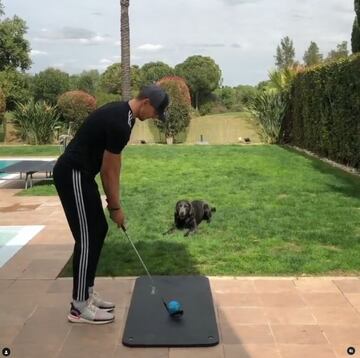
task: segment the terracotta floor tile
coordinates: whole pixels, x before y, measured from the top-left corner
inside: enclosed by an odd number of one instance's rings
[[[353,307],[349,306],[350,307],[312,307],[310,308],[314,316],[319,324],[330,325],[360,325],[360,315]]]
[[[58,278],[54,280],[53,280],[51,285],[50,286],[47,291],[47,293],[67,293],[72,291],[73,283],[73,279],[71,278]]]
[[[294,344],[328,344],[328,343],[318,325],[272,325],[271,327],[276,340],[280,344],[286,344],[290,342]]]
[[[274,340],[272,334],[268,325],[241,325],[221,324],[220,329],[222,341],[223,344],[274,344]]]
[[[10,348],[11,352],[10,358],[22,358],[24,357],[29,358],[35,358],[44,357],[49,358],[56,357],[59,349],[60,344],[54,344],[53,341],[49,341],[45,340],[41,341],[40,340],[33,343],[29,342],[23,343],[13,343]]]
[[[264,307],[265,316],[267,320],[270,324],[279,324],[283,325],[287,324],[292,325],[309,325],[316,324],[316,320],[313,315],[311,311],[308,307],[299,307],[301,308],[293,307],[284,307],[286,308],[278,307]]]
[[[49,279],[41,280],[27,280],[17,279],[13,284],[7,291],[8,294],[44,294],[53,282],[53,280],[47,280]]]
[[[11,349],[12,345],[12,343],[15,338],[21,330],[23,326],[22,324],[13,324],[9,321],[8,323],[4,324],[0,324],[0,352],[2,348],[7,347]],[[0,320],[1,318],[1,313],[0,315]]]
[[[64,260],[58,259],[36,259],[31,262],[26,268],[24,272],[22,273],[21,278],[26,279],[26,278],[39,279],[55,279],[58,275],[64,265]]]
[[[260,344],[262,345],[254,344],[229,344],[224,345],[225,358],[281,358],[280,354],[278,350],[274,344]]]
[[[279,347],[281,354],[282,358],[302,358],[306,357],[317,358],[337,358],[336,354],[330,345],[314,344],[310,345],[304,344],[280,344]]]
[[[223,346],[221,345],[216,345],[218,346],[211,347],[207,347],[191,348],[193,347],[185,348],[170,348],[169,351],[169,358],[187,358],[191,357],[204,358],[224,358]]]
[[[103,358],[112,357],[115,353],[117,347],[120,342],[120,338],[122,334],[124,322],[124,310],[116,310],[116,319],[113,323],[102,325],[71,324],[71,331],[67,336],[57,358],[72,358],[90,357]]]
[[[293,291],[289,291],[276,293],[259,293],[258,295],[261,301],[263,306],[267,306],[268,307],[272,306],[277,307],[305,307],[306,304],[299,294],[298,294],[295,289]]]
[[[333,280],[334,284],[344,293],[360,293],[360,279],[347,279],[343,280]]]
[[[355,293],[357,294],[345,294],[345,296],[352,306],[357,309],[358,312],[360,312],[360,292],[359,294]]]
[[[304,293],[301,293],[302,298],[304,299],[308,306],[343,306],[348,306],[349,304],[348,300],[346,298],[341,292],[337,293],[331,292],[326,293],[322,292],[316,292],[318,293],[310,292],[312,293],[306,292],[302,292]]]
[[[261,302],[258,296],[259,295],[248,293],[216,293],[213,296],[216,305],[220,307],[230,306],[237,307],[257,307],[261,306]]]
[[[15,282],[15,280],[7,279],[0,279],[0,294],[6,292],[9,287]]]
[[[333,345],[342,344],[355,345],[360,346],[360,325],[332,325],[320,325],[320,327],[329,341]]]
[[[268,323],[267,322],[264,312],[263,308],[235,307],[219,307],[218,309],[220,322],[227,323],[232,325],[237,324],[244,324],[248,325],[255,324],[260,324],[264,325]]]
[[[168,358],[169,356],[169,349],[167,348],[153,348],[149,349],[145,348],[131,348],[124,346],[120,343],[117,347],[116,352],[115,350],[114,358]]]
[[[238,280],[230,279],[212,279],[214,280],[210,280],[210,284],[213,294],[216,293],[226,294],[231,293],[255,293],[255,288],[253,280],[246,280],[236,279]]]
[[[301,278],[293,281],[296,287],[296,288],[302,292],[330,292],[339,293],[340,291],[337,286],[336,286],[332,280],[326,279],[316,278],[311,277],[307,278]]]
[[[337,358],[359,358],[360,356],[360,347],[359,345],[343,344],[332,345],[333,350],[336,352],[337,356]],[[351,350],[351,348],[355,349],[355,354],[352,354],[353,350]]]
[[[273,279],[275,280],[254,280],[255,289],[257,293],[275,293],[287,291],[293,291],[295,288],[294,282],[291,280],[279,280]]]

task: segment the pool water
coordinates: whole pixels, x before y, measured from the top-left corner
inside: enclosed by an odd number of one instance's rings
[[[6,168],[6,167],[16,163],[19,161],[17,160],[0,160],[0,169]],[[5,176],[9,174],[1,173],[0,174],[0,178]]]
[[[0,226],[0,268],[8,261],[25,245],[37,234],[45,227],[41,225],[33,225],[29,226]]]

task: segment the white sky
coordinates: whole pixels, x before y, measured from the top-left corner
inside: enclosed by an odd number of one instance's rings
[[[152,61],[162,61],[172,66],[182,62],[189,56],[196,55],[211,56],[222,69],[223,85],[255,84],[267,78],[268,71],[274,67],[276,48],[282,38],[288,35],[294,42],[296,53],[296,58],[302,62],[303,56],[311,41],[315,41],[324,55],[343,41],[347,41],[351,50],[351,32],[355,15],[354,8],[354,0],[154,0],[130,0],[130,23],[132,64],[140,65]],[[120,60],[120,0],[3,0],[6,16],[11,17],[16,14],[26,21],[28,28],[28,38],[31,44],[33,65],[30,72],[36,73],[50,66],[58,68],[70,73],[78,73],[83,70],[96,69],[102,71],[109,65]]]

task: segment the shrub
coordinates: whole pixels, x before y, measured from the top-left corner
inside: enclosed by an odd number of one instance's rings
[[[168,83],[174,83],[178,86],[179,92],[184,102],[188,103],[190,107],[191,103],[191,99],[189,87],[187,86],[186,81],[182,77],[176,76],[165,76],[156,83],[160,85]]]
[[[262,91],[248,98],[248,101],[246,105],[249,111],[253,114],[259,125],[259,134],[262,141],[271,144],[278,142],[282,122],[287,109],[288,101],[286,94],[272,90]]]
[[[168,93],[170,101],[169,105],[166,111],[166,119],[164,122],[158,121],[155,122],[160,131],[165,134],[166,138],[172,138],[182,131],[186,129],[190,122],[190,104],[188,100],[184,94],[179,86],[177,81],[168,80],[163,82],[159,85]]]
[[[58,124],[59,120],[59,115],[56,107],[49,105],[45,102],[41,101],[36,103],[32,100],[25,104],[18,104],[15,109],[13,122],[16,129],[19,133],[22,140],[29,144],[47,144],[52,143],[55,133],[55,128]]]
[[[71,124],[71,130],[74,134],[77,131],[85,119],[90,113],[96,109],[96,99],[92,96],[82,91],[70,91],[63,94],[59,97],[57,105],[63,118],[67,123]]]
[[[322,156],[346,165],[360,168],[360,75],[360,54],[348,58],[311,68],[296,78],[292,87],[290,107],[282,126],[282,142],[291,144],[308,150]]]

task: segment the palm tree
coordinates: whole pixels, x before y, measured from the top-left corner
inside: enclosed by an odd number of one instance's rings
[[[121,0],[121,57],[122,79],[122,98],[125,102],[131,98],[131,88],[130,65],[130,41],[129,20],[129,16],[128,12],[129,4],[130,0]]]

